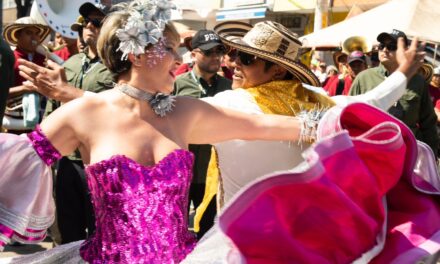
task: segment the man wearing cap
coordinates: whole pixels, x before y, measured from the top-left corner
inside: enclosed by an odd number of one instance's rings
[[[11,45],[17,47],[14,51],[15,60],[14,69],[15,81],[13,86],[9,90],[9,97],[7,102],[7,106],[5,114],[9,119],[12,126],[14,119],[23,124],[23,94],[33,92],[34,90],[22,85],[25,79],[19,75],[18,62],[18,58],[32,62],[43,67],[46,57],[36,52],[37,46],[47,37],[51,30],[47,26],[40,24],[30,17],[23,17],[13,22],[15,23],[6,26],[3,32],[4,39]],[[23,126],[15,128],[13,127],[7,131],[13,133],[21,133],[32,129],[31,127],[27,128]],[[39,113],[40,109],[33,109]]]
[[[347,65],[347,69],[348,73],[344,79],[334,78],[323,88],[327,90],[329,96],[342,95],[348,95],[351,86],[353,81],[359,73],[367,69],[366,58],[362,51],[354,51],[348,56]]]
[[[227,52],[219,37],[214,31],[204,29],[196,32],[191,41],[190,49],[194,64],[193,69],[188,72],[181,75],[176,78],[174,93],[179,96],[189,96],[197,98],[202,98],[212,96],[220,92],[231,89],[231,81],[221,76],[217,73],[221,65],[222,57]],[[211,145],[190,145],[189,148],[195,155],[195,161],[193,169],[193,177],[190,189],[189,200],[193,202],[194,207],[198,206],[202,200],[205,188],[206,175],[211,154]],[[200,224],[200,230],[197,234],[199,238],[211,227],[216,213],[215,206],[215,202],[213,202],[202,220]]]
[[[90,92],[97,93],[111,88],[114,77],[101,61],[97,53],[96,44],[100,30],[101,22],[105,16],[104,6],[85,3],[78,8],[81,15],[71,26],[71,30],[78,32],[79,36],[87,45],[84,51],[69,58],[61,67],[49,61],[49,65],[52,69],[41,70],[36,68],[32,65],[24,64],[26,66],[38,70],[42,77],[57,85],[53,87],[47,87],[43,84],[34,84],[38,90],[52,98],[48,103],[45,115],[49,115],[63,103],[75,98],[82,96],[84,92]],[[94,231],[94,220],[84,168],[79,151],[72,155],[61,159],[58,163],[55,190],[55,200],[57,207],[57,215],[58,227],[60,231],[62,244],[84,239]]]
[[[222,59],[226,52],[225,48],[218,36],[212,30],[199,30],[192,39],[190,47],[191,55],[194,61],[193,70],[181,75],[176,79],[175,86],[175,94],[195,97],[200,98],[214,95],[219,92],[230,89],[231,81],[218,75],[217,73],[220,68]]]
[[[437,120],[427,87],[425,80],[420,74],[416,74],[408,82],[406,91],[399,101],[397,102],[388,110],[390,114],[403,121],[412,131],[417,139],[428,144],[437,156],[439,140],[436,129]],[[398,66],[396,57],[397,43],[398,38],[402,37],[407,45],[408,41],[404,32],[398,30],[394,30],[390,33],[384,32],[378,35],[377,39],[379,42],[379,54],[380,66],[369,69],[358,75],[354,81],[350,90],[350,95],[355,95],[362,94],[370,90],[382,82],[391,74],[396,70]]]
[[[21,73],[27,76],[31,83],[27,83],[26,85],[36,90],[40,93],[50,98],[63,103],[74,99],[83,96],[84,93],[91,92],[99,92],[108,89],[114,78],[101,62],[97,54],[96,47],[96,43],[99,33],[102,19],[104,18],[108,8],[100,4],[95,5],[91,3],[87,2],[80,7],[79,11],[83,18],[79,18],[75,23],[71,25],[71,30],[82,30],[82,35],[84,42],[88,48],[82,53],[77,54],[69,59],[69,64],[66,60],[62,67],[48,60],[48,68],[38,67],[37,65],[24,61],[20,61]],[[45,112],[50,113],[54,110],[50,107]]]

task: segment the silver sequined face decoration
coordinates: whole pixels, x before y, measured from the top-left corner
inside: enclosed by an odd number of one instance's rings
[[[167,54],[165,41],[162,38],[157,44],[146,50],[145,54],[147,58],[147,65],[150,69],[151,68],[155,66],[164,59],[164,58]]]
[[[173,58],[177,60],[180,56],[179,55],[175,49],[174,44],[172,41],[168,41],[166,37],[164,36],[158,43],[146,51],[145,53],[147,57],[147,65],[150,69],[151,68],[155,66],[164,59],[164,57],[168,54],[169,54],[174,57]]]

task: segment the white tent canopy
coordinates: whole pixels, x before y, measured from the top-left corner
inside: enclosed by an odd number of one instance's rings
[[[388,2],[354,17],[302,37],[301,38],[304,47],[337,47],[347,38],[353,36],[363,36],[371,43],[376,43],[376,36],[382,32],[388,32],[393,29],[397,29],[406,33],[408,37],[416,36],[423,40],[433,43],[440,43],[440,0],[392,0]]]

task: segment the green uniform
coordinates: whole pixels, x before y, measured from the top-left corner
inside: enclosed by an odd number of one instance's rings
[[[79,53],[68,59],[63,65],[66,75],[68,83],[73,86],[82,89],[82,90],[97,93],[112,88],[112,83],[115,79],[113,75],[100,60],[98,56],[93,59],[88,58],[85,53]],[[47,116],[60,106],[60,103],[52,99],[47,103],[45,116]]]
[[[196,98],[200,98],[213,96],[218,93],[227,90],[231,90],[232,81],[221,76],[217,74],[212,77],[212,84],[211,86],[202,78],[196,75],[194,71],[189,71],[177,77],[174,87],[174,94],[181,96],[190,96]]]
[[[430,146],[436,155],[437,155],[439,140],[436,129],[437,118],[430,98],[427,84],[425,80],[421,75],[417,74],[408,81],[406,92],[396,104],[389,109],[388,112],[405,123],[412,131],[417,139],[426,143]],[[377,67],[362,71],[354,80],[350,90],[350,95],[355,95],[362,94],[372,89],[384,81],[389,74],[383,65],[381,64]]]

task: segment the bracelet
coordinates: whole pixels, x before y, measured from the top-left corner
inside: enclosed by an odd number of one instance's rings
[[[301,123],[301,128],[299,140],[299,143],[305,142],[312,143],[316,141],[317,137],[317,128],[320,120],[326,111],[326,109],[313,109],[309,111],[302,110],[297,116],[300,119]]]

